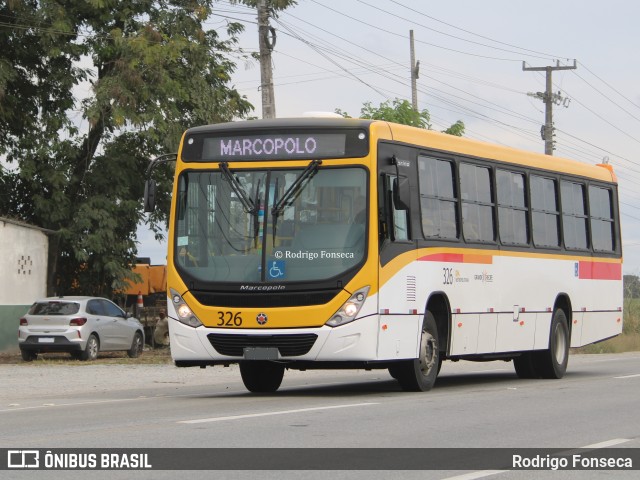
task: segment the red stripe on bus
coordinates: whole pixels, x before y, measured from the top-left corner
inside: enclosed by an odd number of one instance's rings
[[[579,279],[610,280],[622,280],[622,265],[618,263],[595,262],[585,261],[579,261]]]
[[[467,254],[445,253],[438,253],[436,254],[432,254],[421,257],[417,260],[422,261],[441,262],[456,263],[493,264],[493,256],[489,255]]]
[[[435,254],[425,255],[417,260],[421,261],[444,262],[461,263],[465,260],[462,259],[464,258],[463,254],[445,253],[439,253]]]

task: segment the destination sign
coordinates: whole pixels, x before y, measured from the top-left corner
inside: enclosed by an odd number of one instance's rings
[[[270,159],[300,159],[344,157],[346,149],[347,137],[346,133],[329,133],[305,134],[272,134],[241,136],[204,138],[202,160],[209,161],[255,160]]]

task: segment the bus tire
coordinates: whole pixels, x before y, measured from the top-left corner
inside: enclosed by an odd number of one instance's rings
[[[268,361],[246,361],[240,363],[240,371],[243,382],[246,388],[253,393],[271,393],[277,391],[281,384],[284,374],[284,365]]]
[[[547,379],[559,379],[563,377],[566,371],[568,362],[570,343],[570,339],[567,318],[565,312],[559,308],[554,311],[551,324],[549,343],[549,349],[534,352],[534,364],[539,377]]]
[[[388,368],[389,373],[394,379],[398,380],[399,375],[398,371],[402,370],[398,368],[398,365],[393,365]],[[441,369],[443,360],[441,356],[438,362],[437,374],[439,374]]]
[[[432,389],[434,385],[441,365],[438,341],[438,333],[435,318],[431,312],[427,310],[423,323],[420,339],[419,357],[415,359],[400,362],[389,369],[392,376],[396,378],[403,390],[408,391],[428,391]]]
[[[534,352],[524,352],[519,356],[514,358],[513,362],[516,374],[521,379],[530,379],[539,378],[539,375],[535,366],[534,361]]]

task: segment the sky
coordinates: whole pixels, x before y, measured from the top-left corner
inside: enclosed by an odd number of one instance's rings
[[[640,156],[635,153],[640,151],[640,66],[636,51],[640,43],[640,2],[624,0],[539,0],[530,2],[507,0],[437,2],[425,0],[299,0],[298,4],[282,12],[270,23],[276,30],[276,45],[272,54],[277,117],[295,117],[311,111],[333,112],[337,107],[356,118],[365,101],[375,105],[397,98],[411,100],[409,31],[414,30],[416,60],[420,62],[418,85],[418,108],[430,111],[433,130],[443,130],[460,119],[466,124],[466,137],[538,152],[545,152],[540,130],[545,118],[543,101],[531,95],[545,90],[545,72],[522,71],[525,67],[572,66],[576,60],[576,70],[553,71],[553,89],[562,97],[554,107],[556,154],[592,164],[607,161],[614,166],[619,184],[625,274],[640,274]],[[258,49],[256,11],[221,0],[207,24],[210,28],[223,29],[227,21],[240,21],[246,26],[233,57],[238,65],[231,82],[255,107],[254,117],[262,117],[259,62],[245,57]],[[166,262],[166,243],[154,241],[151,233],[142,228],[138,230],[139,254],[157,264]]]

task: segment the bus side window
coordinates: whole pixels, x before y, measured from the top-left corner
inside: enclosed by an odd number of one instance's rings
[[[580,249],[584,250],[589,248],[587,233],[587,219],[585,189],[584,185],[569,181],[561,181],[561,194],[562,218],[565,247],[569,249]]]
[[[606,252],[613,252],[616,246],[615,237],[615,230],[614,215],[612,205],[612,190],[596,186],[589,186],[589,193],[590,217],[591,226],[592,242],[594,250]]]
[[[460,163],[460,188],[462,203],[462,216],[463,236],[466,241],[479,242],[493,242],[495,238],[494,223],[491,174],[489,168],[473,164]]]

